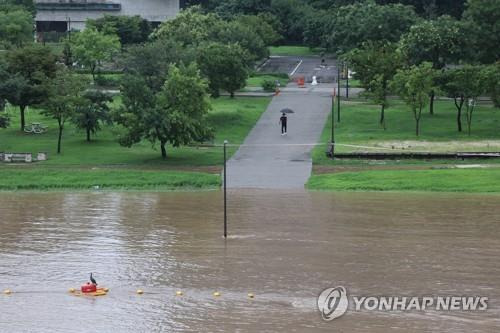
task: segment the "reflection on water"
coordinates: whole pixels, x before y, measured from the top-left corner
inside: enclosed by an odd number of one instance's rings
[[[499,332],[500,268],[498,262],[500,251],[500,198],[495,196],[351,193],[340,194],[308,192],[234,191],[229,194],[229,240],[222,239],[221,192],[185,193],[0,193],[0,290],[11,288],[15,293],[9,296],[0,295],[0,332],[82,332],[237,331],[273,332],[280,331],[313,332],[317,331],[376,332],[398,331],[415,332]],[[315,307],[316,297],[323,288],[344,285],[352,295],[478,295],[490,297],[490,310],[482,313],[410,313],[350,312],[332,322],[323,322]],[[108,295],[98,299],[71,297],[66,290],[84,283],[92,271],[99,283],[112,289]],[[134,294],[139,287],[147,292],[141,296]],[[223,295],[216,299],[211,295],[216,289]],[[247,298],[248,291],[257,295],[253,301]],[[175,297],[176,290],[183,290],[184,297]]]

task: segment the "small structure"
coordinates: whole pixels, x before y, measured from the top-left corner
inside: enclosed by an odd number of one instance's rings
[[[48,153],[46,152],[39,152],[37,155],[37,159],[35,160],[40,161],[46,161],[48,158]]]
[[[33,161],[32,154],[30,153],[4,153],[3,160],[8,163],[17,163],[19,162],[30,163]]]
[[[48,160],[48,153],[46,152],[41,152],[37,153],[36,158],[33,158],[33,154],[31,153],[16,153],[0,152],[0,162],[11,163],[30,163],[40,161],[44,161]]]

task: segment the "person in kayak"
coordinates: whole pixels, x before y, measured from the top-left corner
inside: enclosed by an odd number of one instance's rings
[[[286,135],[287,133],[287,117],[285,113],[282,113],[282,116],[280,117],[281,131],[281,135]]]

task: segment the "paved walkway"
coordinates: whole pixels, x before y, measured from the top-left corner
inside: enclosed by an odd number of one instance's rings
[[[318,142],[326,120],[331,108],[331,95],[327,92],[332,90],[333,86],[321,85],[315,87],[301,88],[301,90],[290,92],[284,92],[274,98],[246,139],[243,145],[228,162],[227,184],[228,188],[265,188],[272,189],[295,188],[303,188],[312,171],[312,162],[310,154],[313,146],[293,146],[293,144],[314,143]],[[280,115],[279,111],[287,106],[296,112],[288,116],[288,132],[287,136],[281,136],[279,121]],[[286,146],[280,144],[290,144]]]

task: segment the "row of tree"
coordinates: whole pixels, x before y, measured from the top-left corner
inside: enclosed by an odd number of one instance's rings
[[[462,132],[462,113],[464,105],[467,117],[468,133],[470,134],[473,111],[479,96],[490,95],[495,106],[500,108],[500,64],[484,65],[463,65],[437,69],[435,63],[428,61],[425,57],[414,64],[408,64],[408,55],[397,43],[381,42],[368,42],[345,55],[345,58],[356,72],[355,77],[359,78],[361,84],[366,90],[364,95],[369,98],[375,103],[381,106],[380,118],[379,122],[384,129],[386,128],[385,110],[389,105],[388,95],[396,94],[409,104],[414,114],[416,122],[416,134],[419,135],[420,121],[423,108],[430,104],[430,111],[432,115],[434,96],[439,94],[452,98],[457,109],[457,131]]]
[[[210,107],[207,97],[209,91],[216,98],[221,90],[226,90],[233,96],[235,91],[245,86],[246,81],[255,61],[268,55],[267,45],[280,38],[266,15],[242,15],[226,20],[214,14],[203,13],[198,6],[184,11],[174,19],[164,23],[144,43],[133,44],[145,36],[130,39],[125,31],[133,31],[124,26],[140,26],[140,21],[133,18],[116,18],[108,16],[98,20],[89,21],[84,31],[71,33],[64,42],[63,58],[57,59],[48,48],[32,43],[11,44],[6,52],[0,54],[0,100],[4,99],[20,108],[21,130],[26,126],[25,111],[28,106],[42,107],[43,113],[54,118],[59,125],[58,152],[60,152],[63,130],[69,120],[86,131],[87,140],[99,129],[101,124],[115,122],[120,130],[119,143],[127,147],[146,139],[160,144],[162,156],[166,157],[166,144],[170,142],[173,146],[211,139],[213,134],[206,121],[206,114]],[[103,64],[115,61],[123,70],[121,89],[123,105],[115,114],[108,109],[109,97],[97,91],[85,77],[74,72],[83,69],[92,74],[92,81],[96,80]],[[1,125],[8,125],[8,118]]]
[[[165,75],[159,79],[157,90],[154,94],[144,83],[140,77],[128,75],[123,88],[123,107],[115,112],[109,108],[110,96],[93,88],[85,77],[74,72],[71,68],[57,62],[57,59],[47,47],[34,44],[8,51],[5,57],[0,58],[0,97],[4,98],[12,104],[20,107],[21,117],[21,131],[25,126],[25,109],[29,106],[36,106],[41,108],[43,114],[56,120],[58,125],[57,152],[60,154],[64,128],[68,121],[73,122],[76,127],[85,131],[87,140],[100,129],[102,124],[109,124],[116,122],[122,126],[123,134],[120,140],[121,145],[129,145],[148,138],[152,143],[159,142],[162,152],[162,157],[166,157],[166,145],[168,141],[175,146],[192,142],[206,140],[212,137],[211,129],[207,125],[206,118],[210,105],[208,98],[208,85],[194,63],[188,66],[180,65],[169,65]],[[7,127],[8,118],[1,118],[0,127]]]

